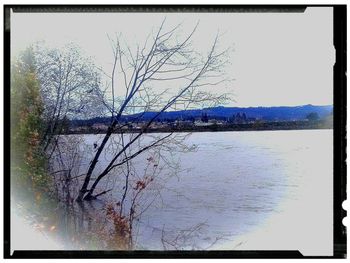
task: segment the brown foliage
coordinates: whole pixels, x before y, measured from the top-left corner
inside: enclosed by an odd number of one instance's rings
[[[109,238],[107,244],[108,248],[111,249],[123,250],[127,250],[131,249],[131,228],[128,219],[115,210],[113,204],[108,204],[106,208],[106,215],[108,220],[112,222],[114,228],[113,230],[109,232]]]

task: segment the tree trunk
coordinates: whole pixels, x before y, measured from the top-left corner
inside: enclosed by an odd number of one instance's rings
[[[91,163],[87,173],[82,187],[79,192],[79,194],[76,200],[78,202],[82,202],[84,198],[86,200],[89,200],[83,197],[88,191],[87,188],[90,181],[91,175],[98,161],[100,155],[111,135],[113,131],[113,129],[117,123],[117,120],[114,120],[110,127],[109,127],[105,136],[100,146],[99,147],[97,152],[94,158]],[[89,196],[91,200],[91,194],[88,194],[87,197]]]

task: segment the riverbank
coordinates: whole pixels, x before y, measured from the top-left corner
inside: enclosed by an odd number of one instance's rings
[[[319,129],[334,129],[331,123],[323,121],[285,121],[283,122],[268,122],[236,124],[213,124],[204,126],[184,125],[169,125],[165,127],[149,127],[144,133],[158,133],[181,132],[211,132],[234,131],[255,131],[278,130],[296,130]],[[79,127],[79,129],[70,129],[62,134],[101,134],[106,132],[106,129],[98,129],[90,127]],[[139,133],[143,128],[124,128],[122,129],[115,129],[114,133]]]

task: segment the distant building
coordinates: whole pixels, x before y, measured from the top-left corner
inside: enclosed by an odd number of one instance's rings
[[[109,127],[105,124],[101,123],[94,123],[92,126],[93,129],[100,130],[107,130],[108,128]]]
[[[194,122],[194,125],[198,127],[209,126],[213,125],[215,123],[209,122],[207,122],[199,121],[198,120]]]

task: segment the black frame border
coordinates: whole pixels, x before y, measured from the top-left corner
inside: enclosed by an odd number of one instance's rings
[[[4,258],[346,258],[346,227],[342,224],[342,220],[347,214],[341,205],[346,198],[346,114],[346,93],[346,71],[347,65],[346,52],[347,5],[342,5],[4,5],[4,52],[4,88],[3,93],[4,97],[4,155],[4,184],[3,188],[4,192],[4,247]],[[303,12],[306,7],[321,7],[333,7],[333,41],[336,52],[336,61],[333,68],[333,107],[334,111],[333,142],[333,218],[334,227],[333,232],[333,256],[326,257],[322,256],[304,256],[298,251],[220,251],[119,251],[42,251],[15,251],[11,256],[10,251],[10,171],[9,165],[11,148],[9,144],[10,132],[10,67],[11,63],[10,56],[10,11],[11,7],[15,12],[150,12],[220,12]]]

